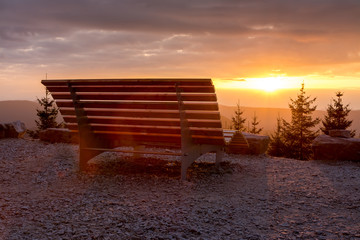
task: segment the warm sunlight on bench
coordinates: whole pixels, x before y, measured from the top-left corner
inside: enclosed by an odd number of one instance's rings
[[[81,79],[77,80],[42,80],[42,82],[52,94],[68,128],[73,132],[78,132],[80,140],[80,149],[79,166],[80,170],[86,170],[88,161],[100,153],[108,151],[124,151],[116,148],[123,146],[133,147],[133,151],[125,151],[137,154],[153,154],[176,155],[182,156],[181,165],[181,178],[185,180],[187,169],[198,157],[208,152],[216,152],[216,165],[221,161],[224,144],[224,140],[215,90],[211,79]],[[144,146],[181,149],[181,153],[145,151]]]

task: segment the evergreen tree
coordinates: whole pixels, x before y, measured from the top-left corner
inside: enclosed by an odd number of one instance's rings
[[[281,124],[282,120],[279,116],[277,119],[277,124],[275,133],[270,135],[270,139],[269,146],[267,152],[270,155],[279,157],[284,155],[284,141],[283,136],[282,125]]]
[[[343,93],[339,91],[335,93],[337,98],[338,99],[332,99],[332,104],[328,105],[327,111],[327,115],[325,115],[325,119],[322,121],[323,127],[321,127],[321,131],[325,134],[327,135],[329,134],[329,130],[337,129],[341,129],[345,130],[351,126],[352,122],[351,120],[347,120],[347,118],[351,110],[348,108],[350,104],[348,104],[344,106],[342,100]],[[355,135],[355,130],[351,131],[351,136],[354,137]]]
[[[316,110],[316,106],[311,106],[316,100],[316,98],[310,99],[310,96],[305,96],[304,85],[303,83],[296,100],[291,99],[289,106],[291,113],[292,118],[290,123],[283,119],[282,122],[283,126],[284,148],[284,156],[287,157],[303,160],[307,160],[310,159],[312,153],[311,144],[314,139],[318,134],[319,130],[315,131],[311,130],[321,121],[317,118],[313,119],[311,115]]]
[[[257,126],[260,122],[257,119],[256,113],[254,111],[254,116],[253,116],[251,124],[251,128],[249,132],[253,134],[258,134],[264,129],[262,128],[257,128]]]
[[[241,132],[246,130],[244,124],[246,120],[246,119],[242,117],[243,111],[241,111],[239,101],[237,104],[237,110],[235,110],[235,116],[232,117],[232,123],[234,130],[240,131]]]
[[[38,103],[44,108],[42,109],[36,109],[38,118],[39,116],[39,121],[35,120],[36,124],[38,128],[38,131],[43,130],[49,128],[57,128],[61,126],[61,124],[58,124],[56,121],[57,116],[59,111],[57,107],[53,104],[55,104],[54,100],[49,99],[49,92],[46,88],[46,93],[45,97],[41,98],[42,99],[37,98]]]

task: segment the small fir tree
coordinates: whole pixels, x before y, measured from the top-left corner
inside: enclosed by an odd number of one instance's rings
[[[246,119],[242,117],[243,111],[241,111],[239,101],[237,104],[237,110],[235,110],[235,116],[232,117],[232,125],[234,130],[239,131],[241,132],[246,130],[244,124],[246,120]]]
[[[329,104],[327,110],[327,114],[325,115],[325,119],[322,121],[323,127],[320,128],[323,133],[327,135],[329,134],[329,130],[338,129],[342,129],[344,130],[350,127],[353,121],[352,120],[348,120],[347,118],[351,110],[350,108],[349,110],[349,104],[348,104],[344,106],[344,105],[342,101],[343,93],[339,91],[335,93],[337,98],[338,99],[332,99],[332,104]],[[355,130],[352,130],[350,133],[353,138],[355,135]]]
[[[310,159],[312,152],[311,146],[312,142],[318,134],[320,130],[314,131],[313,128],[320,122],[319,118],[312,119],[312,113],[316,110],[316,106],[311,106],[316,100],[316,98],[310,99],[310,96],[305,96],[304,85],[303,83],[296,100],[290,99],[292,101],[289,105],[291,112],[291,122],[288,122],[283,119],[282,122],[283,127],[284,147],[284,156],[287,157],[303,160],[307,160]]]
[[[284,155],[284,146],[285,148],[283,136],[282,122],[282,118],[278,117],[277,119],[277,123],[275,132],[274,133],[270,135],[270,139],[269,146],[267,152],[270,155],[279,157]]]
[[[44,108],[42,109],[36,109],[38,118],[39,116],[39,121],[35,120],[36,124],[38,128],[38,131],[43,130],[49,128],[57,128],[61,126],[61,124],[56,123],[56,120],[59,110],[55,105],[55,102],[49,98],[49,92],[46,88],[46,92],[45,97],[41,98],[42,99],[37,98],[38,103]]]
[[[255,112],[254,111],[254,116],[253,116],[251,124],[251,128],[249,132],[253,134],[258,134],[264,129],[262,128],[257,128],[257,124],[258,126],[260,122],[258,120]]]

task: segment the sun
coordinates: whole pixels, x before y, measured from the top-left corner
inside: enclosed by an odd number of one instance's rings
[[[266,91],[264,92],[273,92],[277,90],[286,88],[288,87],[287,84],[286,80],[282,77],[269,77],[265,78],[257,78],[247,79],[249,84],[249,87],[254,89]]]

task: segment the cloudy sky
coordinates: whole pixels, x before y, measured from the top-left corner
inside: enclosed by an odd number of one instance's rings
[[[209,77],[214,79],[217,87],[255,88],[272,81],[285,87],[299,87],[302,80],[309,88],[360,88],[360,0],[217,0],[79,0],[0,0],[0,100],[13,99],[34,99],[44,93],[39,81],[47,75],[49,79],[66,78],[82,78],[161,77]],[[240,80],[233,85],[232,79]]]

